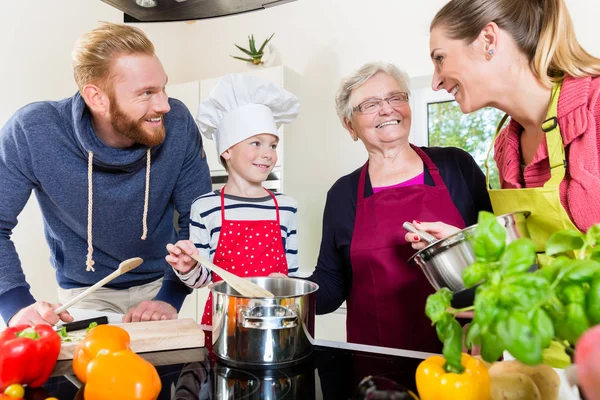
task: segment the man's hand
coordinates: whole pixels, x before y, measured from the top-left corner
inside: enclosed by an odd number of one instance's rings
[[[151,301],[147,299],[131,309],[128,313],[124,315],[122,321],[126,323],[131,322],[153,321],[177,319],[177,310],[171,305],[163,301],[155,300]]]
[[[8,326],[14,326],[22,324],[34,325],[37,324],[44,324],[55,325],[61,320],[65,322],[72,322],[73,318],[66,310],[57,315],[54,311],[62,305],[59,303],[52,304],[44,301],[37,301],[37,302],[18,311],[8,322]]]

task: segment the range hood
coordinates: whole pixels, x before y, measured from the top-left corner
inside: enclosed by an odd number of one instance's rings
[[[101,0],[104,2],[124,12],[124,22],[159,22],[193,20],[218,17],[260,10],[274,6],[288,3],[296,0]]]

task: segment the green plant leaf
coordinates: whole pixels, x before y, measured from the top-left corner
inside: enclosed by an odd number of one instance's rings
[[[253,33],[250,37],[249,35],[249,47],[251,52],[256,53],[255,41],[253,35]]]
[[[472,345],[480,345],[482,338],[482,332],[481,327],[478,322],[474,321],[468,325],[465,339],[465,343],[468,349],[472,349]]]
[[[481,352],[482,358],[486,361],[491,363],[497,361],[501,357],[504,350],[504,347],[502,342],[497,335],[490,332],[486,333],[488,334],[482,336],[481,347]]]
[[[234,44],[237,48],[246,54],[252,57],[256,56],[255,55],[255,54],[248,50],[247,50],[236,44]]]
[[[445,332],[445,337],[443,349],[443,354],[446,361],[445,370],[448,372],[462,373],[464,369],[461,363],[462,349],[462,328],[456,319],[452,319]]]
[[[266,45],[273,37],[275,33],[273,33],[270,37],[266,39],[257,52],[262,53]]]
[[[512,241],[506,248],[500,258],[501,272],[502,270],[504,276],[509,276],[525,272],[530,269],[532,265],[536,263],[536,247],[532,240],[526,238],[523,238]]]
[[[535,311],[533,316],[532,323],[535,331],[540,339],[542,349],[547,348],[550,344],[554,335],[554,328],[553,323],[551,319],[543,309],[539,309]]]
[[[483,263],[475,262],[469,266],[462,271],[462,276],[463,282],[466,288],[470,288],[481,282],[481,281],[486,279],[488,272],[488,265]]]
[[[577,260],[571,268],[562,275],[561,280],[569,282],[587,282],[600,275],[600,262],[592,260]]]
[[[582,248],[585,240],[585,236],[579,232],[571,230],[564,230],[553,233],[546,243],[546,247],[545,254],[548,256],[553,256],[574,251]]]
[[[480,211],[478,217],[478,222],[472,238],[474,253],[478,261],[484,262],[497,261],[505,248],[506,232],[504,228],[498,222],[493,214],[485,211]]]
[[[536,271],[535,272],[536,275],[544,277],[547,281],[551,283],[555,280],[558,273],[562,267],[562,266],[567,265],[574,261],[564,256],[559,256],[550,264],[544,266]]]
[[[240,60],[250,62],[252,62],[255,61],[251,58],[244,58],[230,55],[232,58]]]
[[[436,323],[442,319],[447,312],[446,310],[450,307],[451,302],[453,295],[451,291],[447,288],[442,288],[435,293],[428,296],[426,303],[425,312],[432,322]]]
[[[509,352],[518,360],[529,365],[536,365],[542,363],[542,351],[541,338],[533,329],[531,322],[525,313],[518,311],[514,311],[508,316],[507,325],[508,334],[511,336],[512,340],[505,338],[502,340],[507,340],[506,347]]]
[[[594,246],[600,243],[600,223],[589,228],[587,232],[585,237],[586,239],[586,244]]]
[[[435,324],[436,330],[437,336],[438,334],[438,339],[442,342],[444,342],[445,338],[445,332],[448,326],[451,322],[453,318],[451,314],[449,313],[445,313],[441,319]]]
[[[474,303],[476,320],[483,326],[491,324],[497,316],[499,310],[498,306],[499,300],[499,296],[493,287],[488,288],[484,285],[482,285],[477,288]]]

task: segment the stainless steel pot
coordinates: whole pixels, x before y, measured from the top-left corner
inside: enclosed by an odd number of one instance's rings
[[[220,358],[231,365],[264,367],[274,365],[283,366],[292,365],[309,356],[313,348],[315,309],[316,302],[315,293],[319,286],[307,280],[288,278],[257,277],[248,279],[273,293],[275,298],[250,298],[242,296],[224,281],[212,284],[210,288],[212,295],[213,351]]]
[[[476,261],[471,240],[477,224],[464,229],[459,232],[444,239],[435,242],[416,253],[410,260],[414,260],[421,268],[429,281],[436,290],[446,287],[455,293],[465,290],[462,278],[462,270]],[[496,218],[505,229],[507,234],[506,239],[507,244],[518,238],[529,237],[526,220],[531,212],[524,211],[501,215]]]

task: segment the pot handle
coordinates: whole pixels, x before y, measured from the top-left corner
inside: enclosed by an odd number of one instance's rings
[[[238,320],[241,326],[248,329],[263,329],[261,330],[292,328],[298,326],[298,310],[296,306],[292,305],[287,307],[279,305],[257,305],[252,307],[241,307],[240,314]]]

